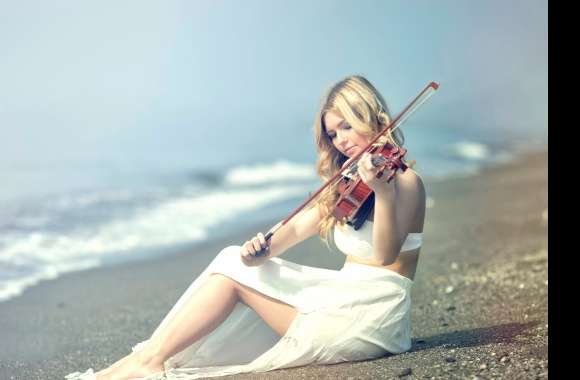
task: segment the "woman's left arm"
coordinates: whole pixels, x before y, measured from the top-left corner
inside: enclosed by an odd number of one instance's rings
[[[386,185],[394,188],[386,191],[375,191],[375,203],[373,227],[373,254],[375,259],[382,265],[390,265],[396,260],[406,237],[407,233],[406,223],[402,217],[404,205],[399,204],[398,199],[397,192],[392,184]]]
[[[378,170],[371,164],[370,157],[366,152],[362,157],[359,167],[359,174],[364,182],[373,190],[375,197],[373,228],[373,254],[376,261],[382,265],[390,265],[396,260],[403,245],[415,214],[417,199],[417,190],[415,186],[402,183],[396,189],[394,178],[389,184],[386,180],[389,174],[386,170],[381,178],[376,178]]]

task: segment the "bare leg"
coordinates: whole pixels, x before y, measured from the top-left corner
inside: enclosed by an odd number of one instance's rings
[[[126,379],[162,371],[165,360],[186,348],[197,340],[209,334],[227,318],[238,301],[244,302],[253,309],[280,335],[284,334],[295,317],[297,312],[292,306],[267,296],[241,284],[221,274],[214,274],[193,294],[191,298],[169,322],[163,330],[148,342],[143,349],[120,360],[110,367],[97,373],[97,380]]]

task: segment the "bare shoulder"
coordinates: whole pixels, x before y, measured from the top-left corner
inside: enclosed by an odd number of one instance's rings
[[[397,174],[397,184],[398,190],[408,196],[412,196],[418,199],[425,198],[425,189],[424,184],[422,179],[413,169],[408,169],[403,172]]]
[[[426,196],[425,187],[422,178],[414,171],[408,168],[405,172],[397,174],[397,200],[398,204],[402,205],[406,215],[405,218],[408,222],[404,223],[409,226],[409,231],[422,231],[425,216],[426,200]]]

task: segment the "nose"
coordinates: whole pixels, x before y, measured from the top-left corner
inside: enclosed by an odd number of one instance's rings
[[[337,145],[339,146],[346,147],[347,139],[342,130],[338,130],[337,133],[335,140]]]

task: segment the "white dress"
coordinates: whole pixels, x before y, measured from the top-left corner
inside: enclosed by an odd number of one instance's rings
[[[311,364],[325,364],[368,359],[407,351],[411,346],[410,309],[410,294],[413,281],[391,270],[348,262],[338,271],[301,265],[275,257],[257,267],[246,267],[240,259],[240,246],[231,246],[222,250],[205,270],[188,288],[154,331],[153,336],[159,332],[212,273],[220,273],[273,298],[280,300],[295,307],[299,313],[281,338],[248,306],[239,302],[227,319],[211,333],[164,362],[165,375],[151,375],[145,379],[187,380],[251,372],[261,372]],[[347,226],[334,228],[335,245],[342,251],[362,257],[372,256],[372,224],[367,222],[357,231]],[[421,234],[409,234],[401,251],[418,248],[421,244]],[[89,380],[95,378],[94,371],[90,369],[83,373],[77,372],[65,376],[69,380]],[[134,345],[133,351],[139,351],[147,341]]]

